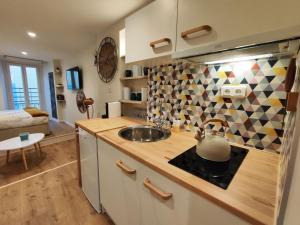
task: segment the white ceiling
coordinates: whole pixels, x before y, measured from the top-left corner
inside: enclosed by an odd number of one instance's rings
[[[61,58],[68,54],[77,54],[84,48],[95,41],[95,36],[112,24],[151,1],[152,0],[0,0],[0,55],[6,55],[22,57],[21,51],[29,52],[26,58],[30,58],[48,60],[55,58]],[[37,38],[33,39],[29,38],[25,32],[32,31],[37,33]]]

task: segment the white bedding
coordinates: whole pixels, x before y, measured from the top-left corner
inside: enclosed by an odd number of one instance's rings
[[[5,129],[12,128],[29,126],[42,124],[47,123],[48,123],[48,117],[44,116],[40,117],[32,117],[30,114],[23,110],[3,110],[5,111],[0,111],[0,129]]]

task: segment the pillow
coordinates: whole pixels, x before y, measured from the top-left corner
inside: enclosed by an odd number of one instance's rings
[[[28,113],[33,117],[37,117],[46,116],[48,117],[49,115],[48,113],[44,111],[37,108],[31,107],[28,107],[24,108],[24,112],[25,111]]]

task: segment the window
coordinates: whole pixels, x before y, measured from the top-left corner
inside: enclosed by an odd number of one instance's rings
[[[8,64],[8,69],[10,89],[8,94],[12,97],[10,102],[13,109],[22,109],[27,106],[30,106],[40,108],[40,102],[38,72],[38,68],[35,66],[28,65],[12,64]]]

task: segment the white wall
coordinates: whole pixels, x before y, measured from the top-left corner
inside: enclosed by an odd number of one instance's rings
[[[95,42],[93,43],[84,51],[78,56],[74,56],[61,60],[61,63],[63,75],[62,79],[65,87],[67,86],[66,83],[65,73],[66,69],[76,66],[78,66],[82,69],[83,73],[83,90],[85,93],[86,97],[90,97],[95,100],[94,109],[94,117],[101,115],[105,113],[105,102],[110,101],[117,101],[121,99],[121,93],[122,85],[119,78],[122,73],[124,69],[124,59],[119,59],[118,70],[114,78],[110,83],[106,84],[99,79],[98,75],[97,70],[94,64],[94,55],[95,51],[99,44],[102,39],[107,36],[113,37],[117,44],[118,45],[119,40],[118,36],[121,29],[125,27],[124,20],[118,22],[105,32],[99,35],[95,38]],[[61,117],[60,119],[72,124],[77,120],[80,119],[86,118],[86,115],[79,112],[77,108],[76,101],[76,91],[71,91],[66,89],[64,91],[66,102],[61,108]]]
[[[48,76],[48,73],[53,71],[53,69],[51,67],[51,63],[49,62],[43,62],[42,67],[42,80],[43,84],[44,96],[45,102],[43,110],[47,111],[51,118],[51,105],[50,92]]]

